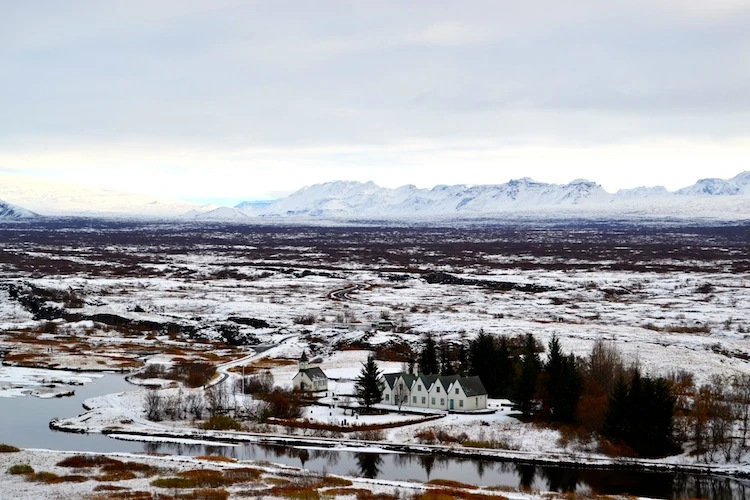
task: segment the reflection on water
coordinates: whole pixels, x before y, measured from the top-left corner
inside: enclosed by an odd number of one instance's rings
[[[91,384],[77,388],[75,397],[52,400],[34,398],[0,399],[0,413],[3,417],[3,424],[0,428],[0,441],[24,447],[103,452],[123,451],[128,452],[164,453],[180,455],[221,455],[240,460],[254,460],[280,463],[319,472],[327,472],[382,479],[427,481],[431,479],[449,479],[477,485],[578,493],[621,494],[658,498],[706,498],[712,500],[736,500],[750,498],[750,483],[734,479],[711,477],[689,474],[660,473],[626,470],[607,470],[578,467],[537,466],[517,463],[412,453],[406,454],[386,454],[355,452],[275,445],[258,445],[227,446],[203,444],[136,442],[114,440],[102,435],[84,435],[49,431],[48,424],[52,418],[81,414],[81,404],[84,398],[132,389],[119,375],[107,375]]]
[[[380,475],[383,459],[380,454],[374,453],[356,453],[355,456],[357,464],[359,468],[359,472],[362,477],[372,479],[376,478]]]

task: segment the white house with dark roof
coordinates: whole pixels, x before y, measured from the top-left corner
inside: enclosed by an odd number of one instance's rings
[[[312,392],[327,391],[328,378],[320,367],[309,367],[309,360],[304,350],[299,361],[299,370],[292,380],[294,390],[308,391]]]
[[[452,411],[468,411],[483,410],[487,408],[487,392],[478,376],[469,377],[428,375],[415,376],[407,373],[392,373],[383,375],[384,386],[382,403],[398,406],[400,400],[401,406]]]

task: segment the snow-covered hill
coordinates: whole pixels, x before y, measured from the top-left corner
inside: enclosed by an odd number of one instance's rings
[[[0,199],[0,220],[7,220],[26,219],[31,218],[38,217],[38,215],[31,211],[12,204],[6,202]]]
[[[114,190],[63,182],[54,182],[8,174],[0,174],[0,197],[11,202],[43,215],[127,216],[137,216],[168,217],[177,216],[191,210],[199,210],[204,209],[198,204],[156,196],[147,196]]]
[[[740,219],[750,218],[750,172],[744,172],[729,180],[707,179],[698,181],[695,185],[671,192],[662,187],[645,187],[623,190],[611,195],[595,182],[579,179],[563,185],[543,183],[524,178],[497,185],[455,186],[440,185],[430,189],[421,189],[408,185],[393,189],[383,188],[373,183],[338,181],[318,184],[304,188],[267,206],[245,211],[242,204],[236,207],[248,215],[266,217],[365,218],[399,219],[404,218],[477,218],[520,214],[549,217],[562,216],[604,217],[608,216],[669,217]]]

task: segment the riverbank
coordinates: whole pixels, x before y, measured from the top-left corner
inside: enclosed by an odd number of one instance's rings
[[[452,498],[531,500],[555,498],[554,494],[540,492],[502,491],[440,481],[425,483],[395,481],[313,473],[302,469],[234,460],[216,456],[193,457],[175,456],[149,456],[122,453],[98,454],[31,449],[24,449],[16,452],[0,453],[0,480],[4,497],[18,499],[59,498],[152,498],[178,494],[183,498],[208,498],[215,499],[253,497],[259,499],[286,497],[301,498],[357,498],[389,500],[409,499]]]

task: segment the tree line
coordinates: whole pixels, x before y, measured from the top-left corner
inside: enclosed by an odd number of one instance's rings
[[[509,337],[481,332],[472,340],[453,343],[435,340],[432,335],[427,334],[414,362],[420,373],[449,375],[456,374],[480,377],[490,397],[509,399],[525,420],[565,428],[582,435],[597,435],[603,451],[613,454],[648,457],[666,456],[684,449],[708,461],[737,457],[750,448],[748,437],[750,429],[750,375],[716,376],[707,384],[696,386],[693,375],[684,370],[661,377],[645,375],[637,362],[627,364],[613,343],[597,339],[588,355],[578,356],[564,352],[557,337],[553,336],[545,347],[531,334]]]

